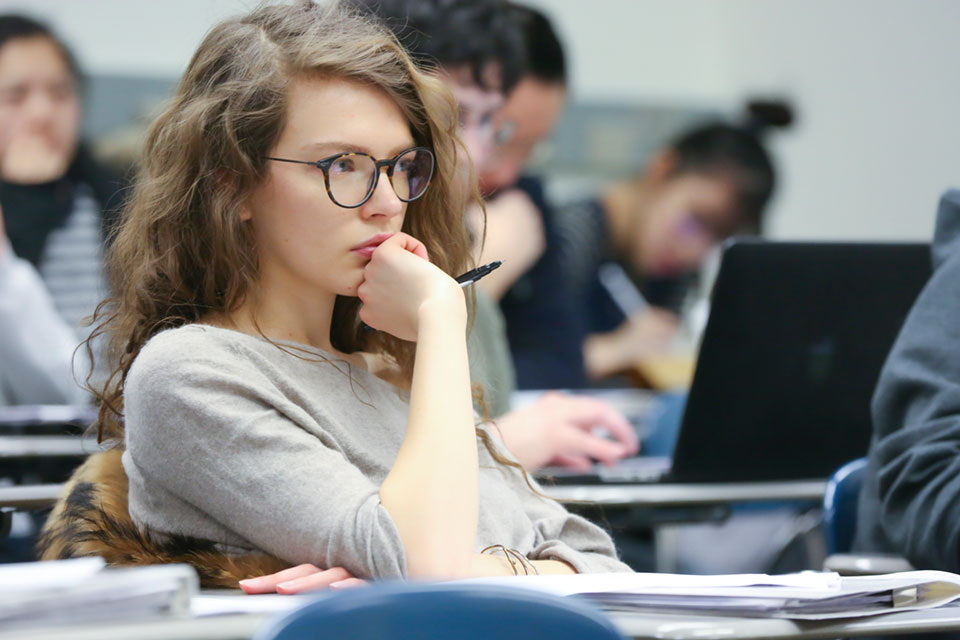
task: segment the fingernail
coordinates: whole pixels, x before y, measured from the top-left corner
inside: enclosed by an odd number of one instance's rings
[[[340,589],[347,585],[345,585],[346,580],[340,580],[342,581],[337,581],[330,584],[329,587],[331,589]]]
[[[296,584],[296,580],[287,581],[282,583],[276,584],[277,588],[284,589],[290,589],[295,588]]]
[[[259,578],[254,578],[250,579],[239,580],[238,584],[246,586],[256,586],[259,582]]]

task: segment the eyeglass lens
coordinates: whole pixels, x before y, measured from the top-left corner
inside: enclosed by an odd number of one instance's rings
[[[335,159],[329,167],[328,171],[330,191],[334,200],[341,205],[354,206],[364,201],[373,189],[378,171],[375,161],[371,157],[361,154],[346,154]],[[424,193],[429,183],[433,169],[433,157],[429,152],[415,149],[407,152],[396,159],[390,179],[393,188],[399,200],[410,201],[417,199]]]

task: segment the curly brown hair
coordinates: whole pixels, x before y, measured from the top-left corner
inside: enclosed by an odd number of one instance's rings
[[[462,216],[470,201],[480,202],[473,176],[466,185],[455,165],[468,157],[457,135],[457,108],[445,84],[413,63],[395,37],[371,19],[340,3],[321,4],[305,0],[295,4],[262,5],[247,15],[223,21],[209,32],[193,57],[171,101],[150,128],[134,190],[112,242],[106,263],[113,297],[102,302],[95,315],[93,338],[107,334],[110,375],[102,389],[93,389],[101,402],[98,429],[99,438],[122,438],[123,389],[131,365],[147,341],[160,331],[197,321],[206,315],[235,311],[254,290],[259,271],[252,233],[240,219],[241,206],[267,176],[266,157],[283,132],[290,84],[303,77],[347,78],[380,88],[395,100],[410,124],[416,144],[433,148],[437,167],[426,195],[408,205],[402,230],[424,242],[433,263],[451,275],[471,266],[471,247]],[[376,351],[393,358],[409,379],[413,367],[414,345],[381,332],[362,331],[358,298],[337,297],[331,331],[332,345],[341,352]]]

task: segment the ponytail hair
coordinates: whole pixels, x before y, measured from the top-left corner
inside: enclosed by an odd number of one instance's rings
[[[764,210],[776,187],[776,170],[772,159],[763,142],[771,129],[788,127],[794,122],[794,111],[785,101],[767,100],[751,100],[746,105],[742,122],[734,124],[718,121],[703,124],[681,134],[668,145],[675,155],[674,176],[689,173],[718,174],[731,178],[735,185],[737,204],[744,227],[756,232],[761,231]]]

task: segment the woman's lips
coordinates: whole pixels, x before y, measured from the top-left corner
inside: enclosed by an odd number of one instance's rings
[[[351,252],[366,258],[371,258],[374,252],[379,246],[393,235],[392,233],[380,233],[373,236],[367,240],[351,249]]]

